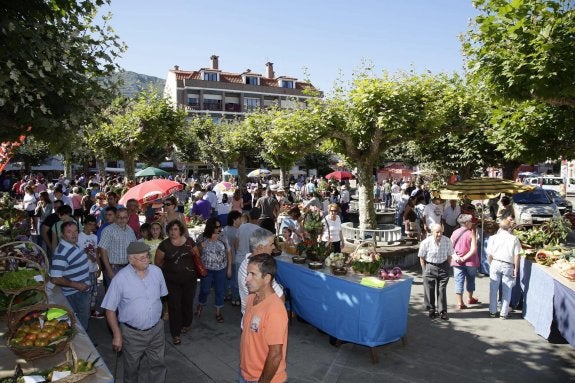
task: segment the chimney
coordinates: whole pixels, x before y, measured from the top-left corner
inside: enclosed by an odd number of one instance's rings
[[[275,74],[273,68],[273,63],[269,62],[268,62],[265,64],[267,68],[267,78],[271,79],[275,78]]]
[[[174,65],[174,70],[177,71],[179,70],[179,66],[178,65]]]
[[[211,69],[217,70],[219,69],[219,65],[218,60],[219,56],[215,55],[213,55],[209,58],[212,60],[212,67]]]

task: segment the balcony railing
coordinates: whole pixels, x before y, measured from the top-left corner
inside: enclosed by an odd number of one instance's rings
[[[189,104],[185,106],[186,111],[200,110],[200,104],[198,103],[196,104]]]
[[[225,106],[225,111],[230,112],[241,112],[241,106],[240,104],[230,103],[226,103]]]
[[[203,106],[203,110],[207,110],[220,111],[222,110],[221,102],[215,103],[208,103],[204,102]]]

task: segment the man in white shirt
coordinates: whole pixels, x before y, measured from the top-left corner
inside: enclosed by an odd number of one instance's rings
[[[238,281],[241,304],[241,310],[242,316],[245,312],[247,303],[247,299],[249,292],[246,283],[248,259],[253,255],[264,254],[270,254],[274,248],[274,234],[267,230],[259,227],[252,235],[249,241],[250,243],[250,251],[242,262],[238,270]],[[272,286],[277,296],[283,299],[283,288],[274,279]]]
[[[436,309],[436,297],[438,305],[440,318],[443,320],[449,320],[447,313],[447,300],[446,287],[449,280],[449,275],[451,259],[455,253],[451,241],[443,235],[441,224],[434,224],[430,227],[432,235],[421,241],[418,255],[422,269],[422,273],[424,284],[424,301],[429,311],[429,318],[435,318],[438,313]]]
[[[515,286],[516,278],[519,268],[519,255],[522,249],[519,241],[517,237],[511,234],[512,222],[512,218],[506,218],[501,221],[499,225],[500,229],[498,233],[489,238],[487,247],[488,259],[490,266],[490,298],[489,311],[491,317],[495,317],[497,312],[497,296],[499,289],[499,285],[502,284],[502,302],[500,314],[501,319],[507,319],[512,289]]]
[[[433,197],[432,201],[425,207],[423,214],[423,220],[424,230],[430,234],[432,225],[436,224],[441,225],[442,223],[443,211],[443,207],[441,203],[441,198],[437,197]]]
[[[207,191],[203,197],[203,199],[209,201],[211,205],[211,208],[212,216],[216,216],[216,212],[218,200],[216,193],[212,190],[212,186],[208,184],[207,189]]]
[[[457,200],[449,200],[449,204],[445,208],[443,212],[443,217],[445,225],[444,226],[444,235],[451,238],[451,235],[457,226],[457,219],[461,213],[461,207],[457,204]]]

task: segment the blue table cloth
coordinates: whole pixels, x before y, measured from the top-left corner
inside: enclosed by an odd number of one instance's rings
[[[291,257],[284,255],[277,258],[277,281],[290,290],[292,309],[296,314],[317,328],[340,340],[373,347],[397,341],[405,335],[407,330],[407,321],[412,279],[407,277],[397,281],[387,282],[385,287],[380,289],[359,285],[361,277],[356,275],[350,275],[343,277],[332,275],[329,270],[313,271],[306,265],[292,264]]]
[[[551,324],[553,320],[553,308],[554,286],[553,279],[542,270],[542,268],[528,260],[521,259],[521,286],[524,294],[523,313],[525,319],[532,324],[538,334],[547,339],[549,337],[551,329]]]
[[[554,297],[553,301],[555,312],[555,317],[558,329],[561,335],[575,348],[575,292],[571,289],[554,279]]]
[[[561,283],[546,271],[544,267],[522,257],[520,267],[520,284],[523,295],[523,312],[524,318],[535,328],[536,333],[548,339],[550,335],[554,319],[559,333],[575,348],[575,291]]]

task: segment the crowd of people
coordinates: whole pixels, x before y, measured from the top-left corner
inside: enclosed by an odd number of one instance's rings
[[[90,317],[107,319],[113,334],[113,348],[124,351],[125,381],[138,381],[139,362],[143,354],[147,356],[154,381],[162,381],[166,371],[163,359],[165,318],[174,346],[182,343],[182,335],[189,332],[194,318],[199,319],[209,301],[213,300],[216,323],[224,323],[223,309],[225,300],[238,307],[243,315],[240,351],[240,382],[265,381],[282,382],[286,380],[285,355],[287,340],[287,316],[283,303],[283,289],[275,280],[275,262],[270,255],[275,245],[276,233],[288,244],[298,245],[304,238],[304,210],[320,211],[324,230],[315,238],[337,252],[342,250],[342,222],[349,221],[350,185],[345,182],[327,182],[314,177],[290,179],[290,187],[285,189],[273,178],[227,192],[216,193],[215,184],[210,178],[185,180],[175,177],[182,185],[182,190],[159,201],[143,203],[131,198],[124,207],[119,204],[120,196],[133,185],[116,177],[94,176],[68,180],[63,177],[48,183],[42,177],[26,177],[10,183],[2,180],[4,190],[20,200],[39,245],[44,247],[51,262],[51,282],[60,286],[83,327],[88,327]],[[395,211],[397,224],[405,236],[420,239],[419,255],[422,270],[426,310],[431,318],[448,319],[446,290],[452,268],[455,281],[456,307],[461,310],[481,302],[474,296],[476,272],[479,265],[476,221],[472,211],[454,201],[444,202],[437,196],[433,196],[426,185],[399,181],[374,182],[374,200]],[[519,242],[510,232],[513,216],[508,200],[503,197],[499,214],[501,231],[490,239],[488,253],[491,264],[490,314],[496,316],[499,285],[503,285],[500,318],[508,316],[511,289],[518,266]],[[186,227],[190,218],[204,221],[203,231],[193,239]],[[207,274],[201,278],[196,259],[201,259]],[[198,288],[198,301],[194,308],[194,299]]]

